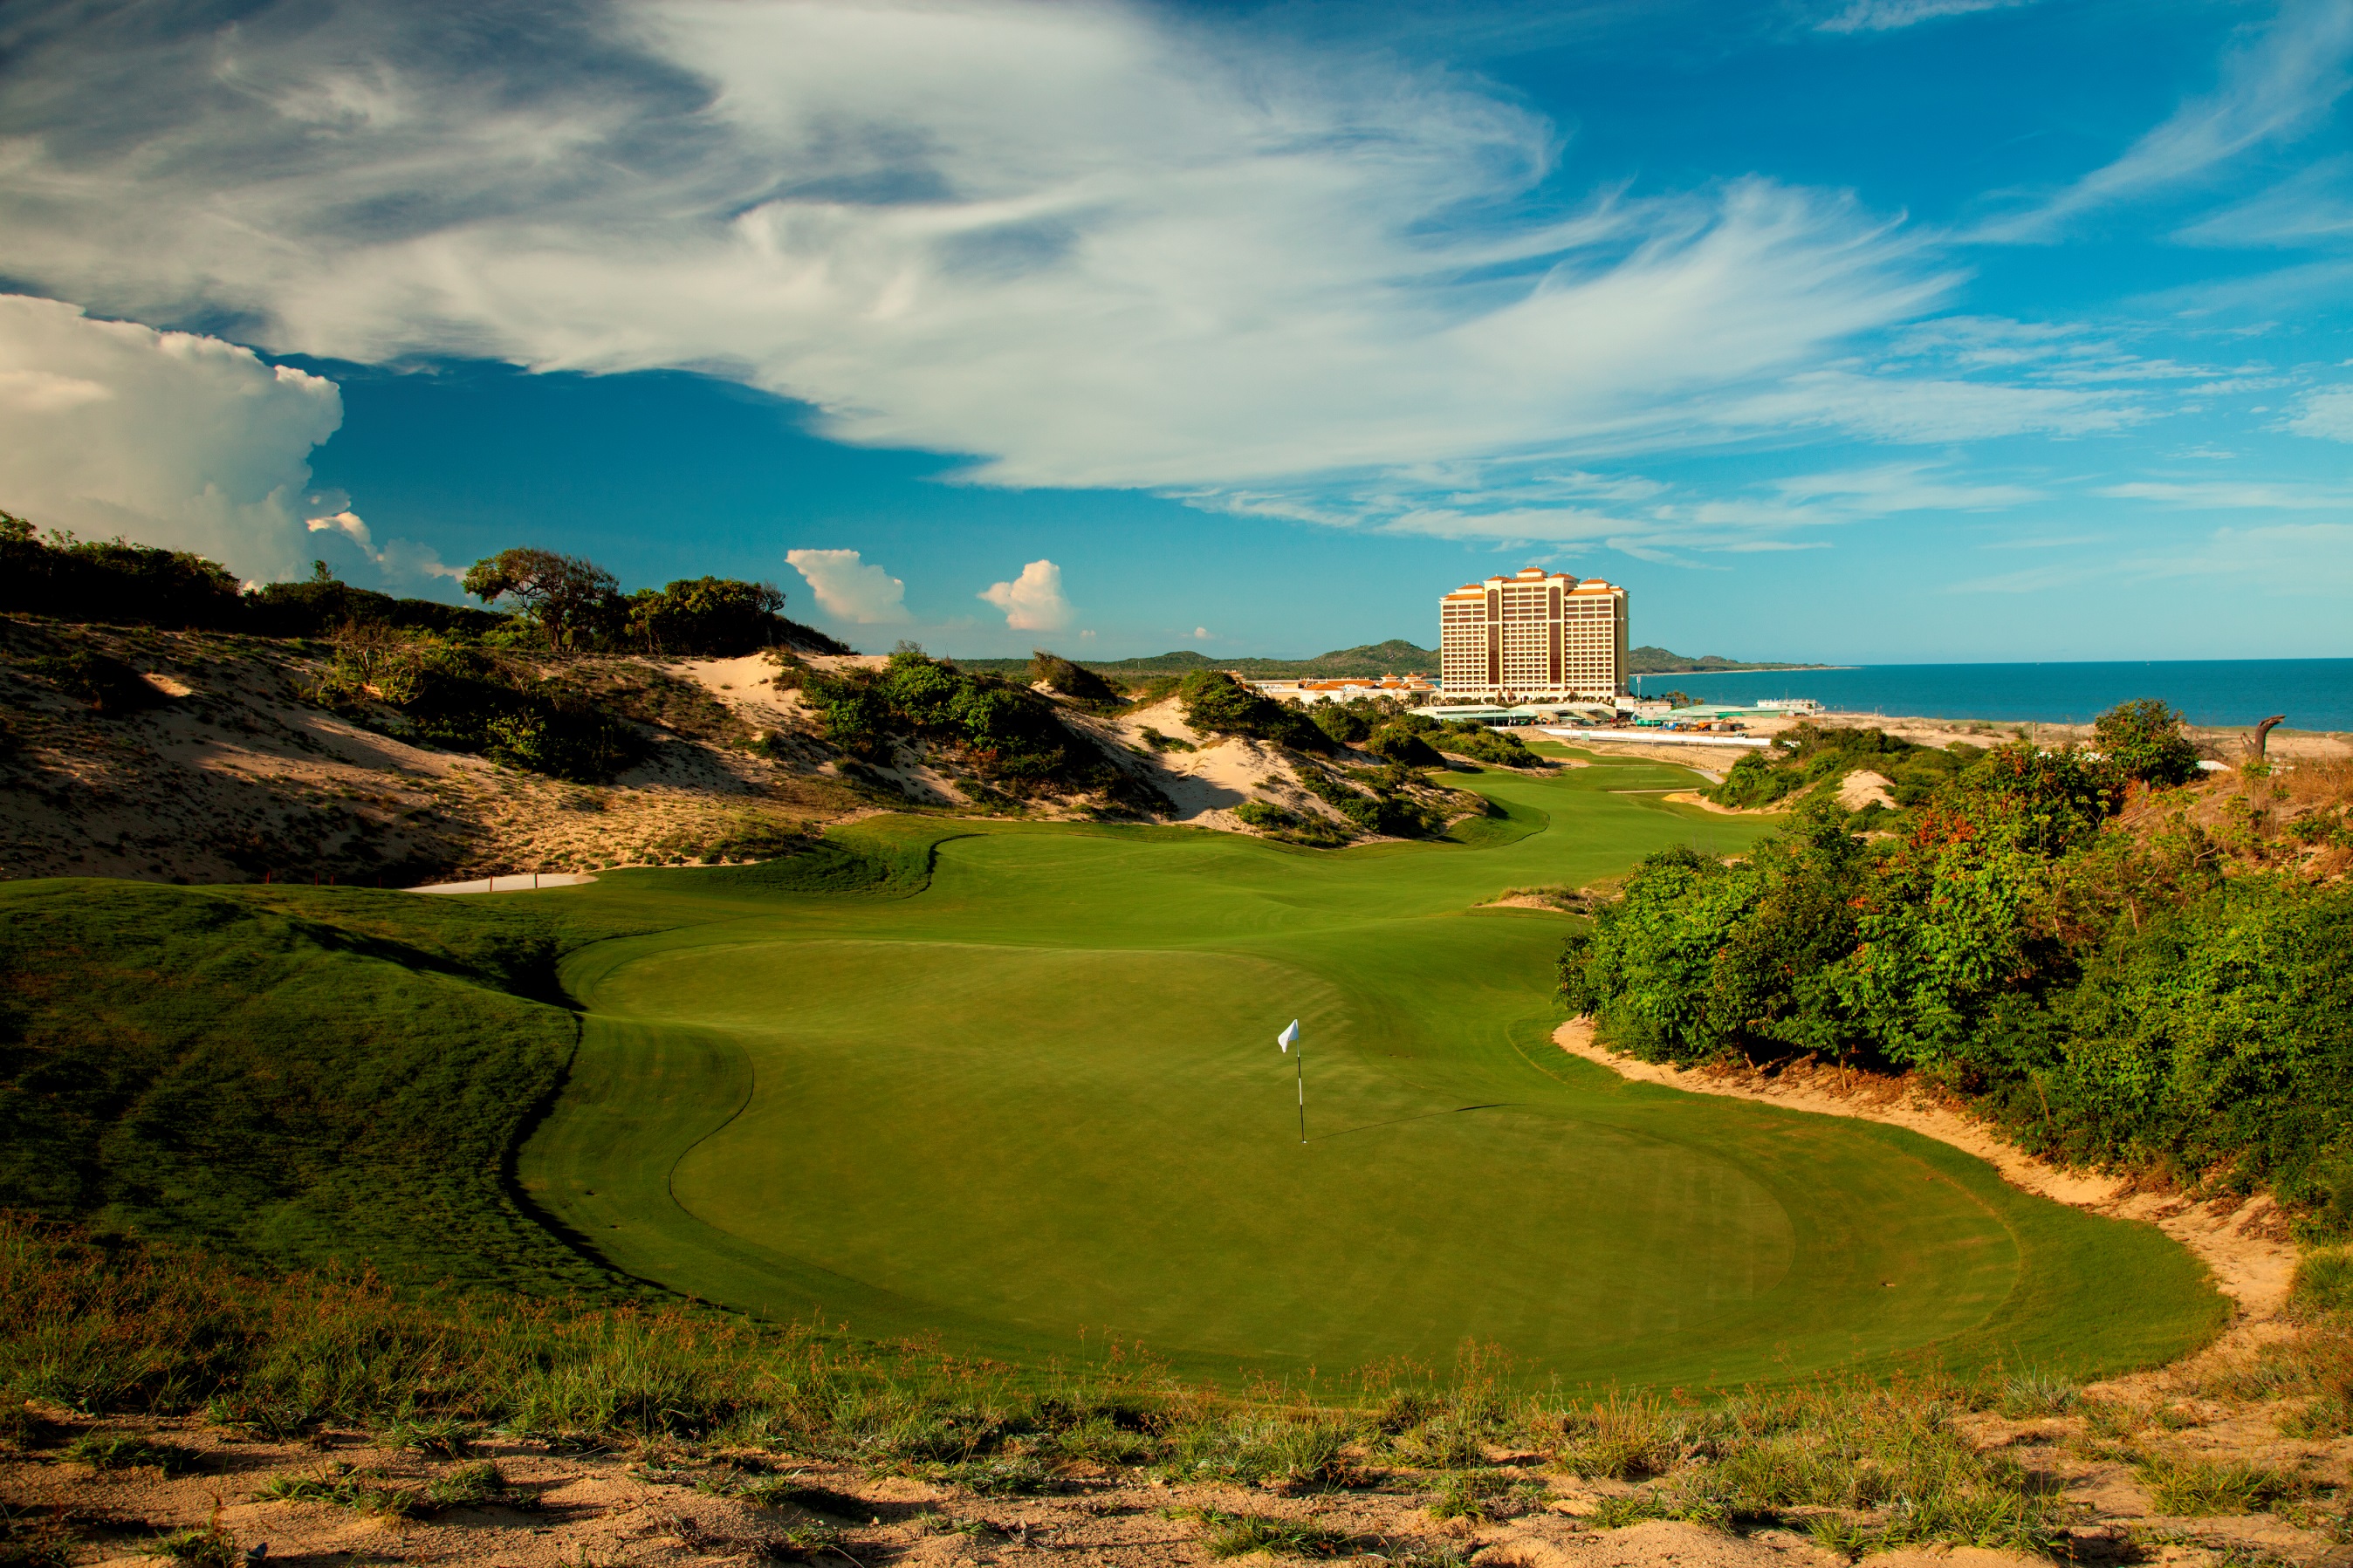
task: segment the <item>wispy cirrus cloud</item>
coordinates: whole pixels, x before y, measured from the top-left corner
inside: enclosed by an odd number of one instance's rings
[[[1991,10],[2009,9],[2031,3],[2034,0],[1852,0],[1851,4],[1815,24],[1818,31],[1838,34],[1882,32],[1909,27],[1926,22]]]
[[[2353,509],[2353,485],[2301,484],[2253,481],[2185,481],[2147,480],[2097,487],[2092,493],[2108,499],[2149,501],[2174,507],[2215,510],[2318,510]]]
[[[2216,90],[2184,103],[2172,115],[2140,137],[2116,159],[2023,210],[1992,219],[1969,237],[1989,243],[2042,243],[2056,239],[2078,216],[2189,181],[2261,145],[2295,138],[2317,125],[2353,83],[2353,8],[2340,0],[2285,0],[2273,21],[2223,59]]]
[[[668,0],[617,10],[551,0],[494,51],[435,7],[248,6],[234,29],[38,34],[20,46],[0,107],[17,130],[0,182],[11,271],[58,294],[146,315],[204,311],[276,348],[375,363],[448,353],[596,373],[678,366],[720,371],[816,405],[837,438],[975,455],[967,479],[999,485],[1183,488],[1472,458],[1541,445],[1620,451],[1680,439],[1847,342],[1935,306],[1957,281],[1893,220],[1844,195],[1748,176],[1648,195],[1555,189],[1559,128],[1476,80],[1370,57],[1318,58],[1119,5],[987,0],[807,0],[760,6]]]

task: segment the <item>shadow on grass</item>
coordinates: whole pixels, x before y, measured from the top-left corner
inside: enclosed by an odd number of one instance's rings
[[[1406,1124],[1424,1120],[1458,1115],[1482,1110],[1511,1108],[1522,1102],[1492,1102],[1425,1113],[1314,1135],[1304,1141],[1310,1142],[1327,1141],[1357,1133]]]

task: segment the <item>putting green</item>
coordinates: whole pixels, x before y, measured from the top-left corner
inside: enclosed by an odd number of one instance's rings
[[[930,886],[909,897],[792,889],[793,868],[628,874],[547,897],[598,900],[661,930],[576,952],[564,980],[589,1014],[570,1087],[522,1154],[522,1180],[540,1203],[621,1268],[723,1304],[1030,1362],[1117,1340],[1210,1376],[1447,1361],[1466,1341],[1499,1345],[1533,1372],[1581,1381],[1704,1384],[1923,1357],[2111,1369],[2179,1354],[2213,1331],[2221,1304],[2192,1259],[2158,1234],[2025,1197],[1971,1158],[1899,1131],[1629,1084],[1553,1047],[1552,972],[1565,917],[1473,905],[1512,886],[1589,882],[1673,842],[1734,851],[1757,825],[1662,804],[1689,775],[1660,764],[1608,760],[1545,778],[1486,773],[1475,784],[1506,809],[1467,842],[1315,853],[1189,830],[882,819],[851,831],[902,851],[938,839]],[[1309,1106],[1301,1143],[1293,1066],[1272,1037],[1301,1018]]]

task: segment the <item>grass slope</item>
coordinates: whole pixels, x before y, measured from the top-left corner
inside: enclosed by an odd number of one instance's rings
[[[879,821],[860,826],[894,870],[851,894],[810,890],[818,866],[617,876],[570,898],[655,931],[574,952],[562,976],[588,1013],[572,1087],[521,1160],[529,1190],[621,1269],[765,1316],[820,1316],[871,1335],[938,1335],[969,1350],[1034,1362],[1117,1336],[1209,1376],[1441,1360],[1477,1339],[1570,1380],[1723,1383],[1915,1354],[2111,1368],[2175,1354],[2211,1331],[2220,1305],[2191,1260],[2153,1231],[2101,1221],[2010,1191],[1979,1163],[1905,1133],[1624,1084],[1548,1045],[1560,916],[1469,907],[1505,886],[1590,881],[1668,842],[1735,849],[1756,826],[1658,803],[1681,771],[1620,760],[1544,778],[1489,773],[1477,783],[1508,809],[1484,847],[1389,844],[1324,855],[1188,830]],[[1289,1060],[1267,1047],[1293,1015],[1308,1042],[1310,1142],[1299,1144]],[[908,897],[924,840],[943,832],[927,890]]]
[[[559,1088],[578,1032],[573,1013],[552,1003],[557,925],[542,911],[389,893],[249,888],[203,889],[109,881],[53,879],[0,885],[0,1204],[120,1230],[192,1239],[233,1258],[289,1267],[364,1263],[414,1282],[506,1283],[545,1291],[603,1290],[610,1279],[512,1200],[501,1169],[528,1117]]]

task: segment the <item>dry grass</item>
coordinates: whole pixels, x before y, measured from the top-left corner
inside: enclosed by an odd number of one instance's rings
[[[2084,1397],[2063,1379],[2030,1370],[1972,1385],[1934,1377],[1884,1384],[1829,1379],[1684,1402],[1628,1392],[1575,1398],[1529,1388],[1494,1358],[1470,1354],[1449,1375],[1379,1375],[1324,1400],[1270,1385],[1238,1396],[1184,1383],[1146,1363],[1040,1373],[960,1361],[921,1347],[874,1348],[691,1310],[586,1310],[491,1299],[435,1304],[404,1300],[366,1279],[244,1279],[177,1252],[106,1254],[20,1220],[0,1223],[0,1385],[42,1405],[158,1414],[195,1410],[289,1435],[331,1421],[372,1426],[387,1450],[420,1453],[447,1468],[421,1479],[336,1466],[280,1476],[265,1495],[420,1520],[448,1509],[530,1505],[495,1462],[462,1457],[478,1442],[530,1440],[567,1452],[618,1447],[652,1478],[733,1501],[857,1521],[868,1507],[814,1465],[919,1481],[987,1499],[1050,1507],[1088,1476],[1339,1495],[1382,1483],[1422,1521],[1505,1521],[1550,1499],[1537,1468],[1577,1478],[1589,1528],[1672,1518],[1715,1529],[1795,1528],[1845,1556],[1930,1542],[2058,1552],[2084,1513],[2062,1493],[2062,1453],[2137,1479],[2157,1512],[2222,1519],[2250,1509],[2324,1535],[2343,1514],[2338,1475],[2196,1436],[2194,1453],[2168,1436],[2166,1401]],[[2344,1317],[2323,1312],[2293,1337],[2210,1373],[2192,1392],[2300,1422],[2343,1396],[2352,1340]],[[1269,1515],[1202,1516],[1209,1551],[1340,1552],[1348,1541]],[[1984,1436],[1996,1410],[2034,1424],[2039,1448]],[[200,1530],[178,1544],[196,1563],[207,1547]],[[54,1422],[25,1441],[64,1442]],[[811,1551],[836,1536],[809,1524]]]

